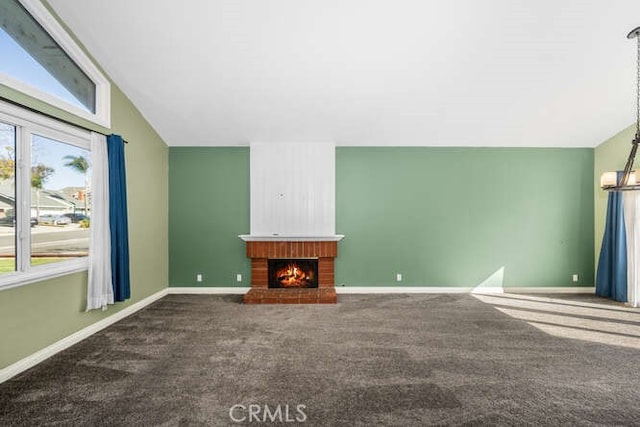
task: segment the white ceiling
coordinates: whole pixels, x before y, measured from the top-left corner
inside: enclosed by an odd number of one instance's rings
[[[134,0],[48,0],[54,9],[170,146],[223,146],[246,145],[253,141],[277,142],[334,141],[337,145],[593,147],[633,123],[635,116],[635,75],[636,41],[626,39],[627,32],[640,25],[640,0]]]

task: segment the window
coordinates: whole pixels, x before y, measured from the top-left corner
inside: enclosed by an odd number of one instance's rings
[[[41,279],[86,269],[90,237],[91,199],[91,166],[90,133],[0,101],[0,288],[10,287]]]
[[[89,192],[90,154],[89,150],[39,135],[31,135],[31,164],[30,177],[31,183],[30,206],[31,264],[36,265],[62,261],[72,258],[88,256],[89,244],[89,221],[90,211]]]
[[[3,0],[0,4],[0,57],[10,59],[0,61],[0,83],[39,99],[103,126],[109,127],[109,106],[110,88],[107,80],[42,5],[37,0]]]
[[[16,127],[0,121],[0,274],[8,272],[16,271],[15,254],[16,250],[15,241],[15,187],[15,158],[16,136]]]

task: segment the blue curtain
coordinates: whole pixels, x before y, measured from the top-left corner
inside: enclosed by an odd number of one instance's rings
[[[130,278],[129,255],[127,210],[126,179],[124,148],[124,141],[121,136],[113,134],[107,137],[108,160],[109,170],[109,218],[111,234],[111,249],[112,277],[115,301],[123,301],[130,298]]]
[[[599,260],[596,278],[596,294],[600,296],[610,298],[622,302],[627,302],[627,257],[625,227],[624,219],[623,198],[622,192],[617,192],[611,191],[608,196],[608,203],[606,221],[604,235]],[[618,182],[621,178],[623,172],[618,172]]]

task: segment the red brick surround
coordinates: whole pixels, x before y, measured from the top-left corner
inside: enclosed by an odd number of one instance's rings
[[[337,303],[337,297],[335,291],[334,266],[334,259],[337,255],[337,241],[246,241],[246,248],[247,257],[251,259],[252,264],[251,273],[251,289],[244,297],[244,302],[248,304],[271,303]],[[318,258],[318,289],[268,289],[268,262],[269,258]]]

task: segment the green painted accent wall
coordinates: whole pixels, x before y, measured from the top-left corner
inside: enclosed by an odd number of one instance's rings
[[[336,284],[348,286],[474,286],[483,283],[494,286],[572,286],[571,274],[579,273],[579,285],[593,286],[593,149],[442,148],[424,147],[337,147],[336,152],[336,231],[347,236],[339,244],[339,255],[336,261]],[[244,245],[236,235],[249,232],[249,148],[170,148],[170,286],[196,286],[195,273],[204,274],[203,286],[234,286],[236,273],[243,273],[245,287],[249,284],[250,265],[245,256]],[[395,273],[403,273],[403,282],[396,282]]]
[[[129,143],[125,148],[127,171],[127,189],[129,213],[129,232],[132,296],[130,300],[110,306],[107,311],[85,312],[87,272],[74,274],[6,290],[0,292],[0,370],[37,351],[98,321],[110,316],[124,308],[168,287],[168,147],[126,96],[111,82],[111,129],[105,129],[6,87],[0,84],[0,97],[79,125],[101,132],[121,134]]]
[[[172,147],[170,151],[169,170],[170,180],[169,187],[170,199],[169,210],[170,286],[250,286],[250,262],[246,257],[244,242],[239,239],[237,235],[249,233],[250,223],[249,202],[250,198],[249,147],[186,148]],[[196,282],[196,273],[202,274],[203,280],[200,284]],[[243,282],[236,282],[236,274],[242,274]]]
[[[337,263],[337,285],[432,286],[476,286],[484,283],[493,286],[572,286],[571,275],[577,273],[580,278],[578,285],[593,286],[593,202],[592,193],[593,171],[593,149],[481,148],[356,148],[338,147],[336,163],[337,201],[337,232],[346,236],[340,245]],[[396,273],[403,273],[403,282],[396,282]]]
[[[597,264],[601,247],[605,224],[608,193],[600,188],[600,178],[603,173],[609,171],[623,170],[631,148],[631,142],[633,141],[635,133],[635,124],[618,133],[595,148],[594,157],[594,195],[595,213],[594,218],[595,224],[594,239],[595,243],[594,248],[594,272],[597,268]]]

